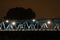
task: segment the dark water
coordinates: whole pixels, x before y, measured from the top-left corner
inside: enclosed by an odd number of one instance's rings
[[[21,32],[18,31],[16,32],[1,32],[0,35],[0,40],[3,40],[1,39],[6,40],[53,40],[51,39],[55,40],[59,40],[60,38],[60,33],[58,32],[49,31],[51,32],[42,31],[38,32],[39,31],[31,31],[29,32],[25,31],[27,32],[23,31],[25,32],[19,31]]]

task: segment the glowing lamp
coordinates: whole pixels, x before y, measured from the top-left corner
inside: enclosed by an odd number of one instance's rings
[[[34,19],[31,21],[35,22],[37,20]]]
[[[10,20],[6,20],[6,23],[10,22],[8,21]]]
[[[16,25],[16,22],[12,22],[12,25]]]
[[[51,24],[51,21],[47,21],[47,24]]]

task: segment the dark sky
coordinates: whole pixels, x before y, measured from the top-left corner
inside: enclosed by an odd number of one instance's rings
[[[60,0],[0,0],[0,19],[4,16],[5,16],[8,10],[15,7],[19,7],[30,8],[34,11],[35,11],[36,15],[36,19],[45,18],[60,18]]]

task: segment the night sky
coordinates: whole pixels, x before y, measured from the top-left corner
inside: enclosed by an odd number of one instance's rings
[[[45,18],[60,18],[60,0],[0,0],[0,19],[4,18],[2,17],[5,16],[8,10],[12,8],[18,7],[31,8],[36,14],[36,19]]]

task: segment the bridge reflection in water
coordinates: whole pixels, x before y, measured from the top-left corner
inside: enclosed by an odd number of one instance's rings
[[[60,19],[41,19],[37,20],[35,19],[33,20],[0,20],[0,31],[60,31]]]

